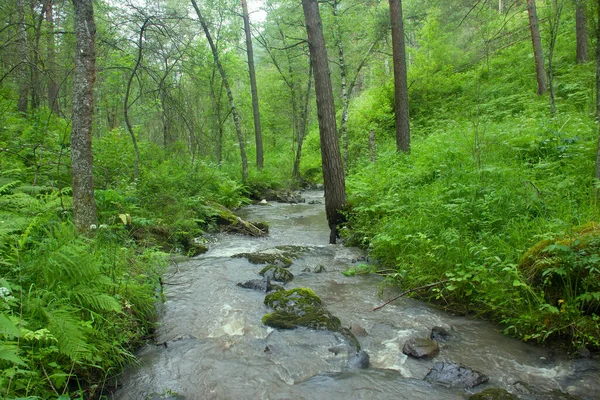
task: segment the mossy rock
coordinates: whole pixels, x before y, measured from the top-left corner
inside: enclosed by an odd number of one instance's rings
[[[222,231],[241,234],[258,237],[267,236],[269,231],[268,224],[264,222],[251,222],[243,220],[226,207],[216,203],[211,203],[208,205],[215,210],[215,221]]]
[[[294,276],[291,272],[284,268],[274,265],[269,265],[263,269],[258,273],[262,276],[270,275],[270,279],[280,282],[287,283],[293,280]]]
[[[257,253],[239,253],[232,256],[232,258],[247,258],[250,263],[255,264],[265,264],[274,265],[282,267],[290,267],[292,263],[291,259],[279,253],[255,252]]]
[[[274,312],[265,315],[262,320],[263,324],[280,329],[294,329],[298,327],[304,327],[317,330],[339,331],[341,328],[341,323],[339,319],[323,308],[321,300],[311,289],[305,288],[296,288],[291,290],[275,292],[266,296],[264,302],[268,306],[274,309]]]
[[[306,252],[310,251],[310,247],[305,246],[285,245],[280,246],[276,246],[275,249],[283,255],[291,259],[297,259]]]
[[[569,301],[587,292],[591,298],[580,300],[583,307],[587,313],[598,314],[600,302],[590,294],[600,292],[600,259],[598,255],[600,251],[600,225],[596,223],[589,223],[573,231],[569,236],[543,240],[537,243],[524,253],[519,263],[518,267],[528,283],[535,287],[543,288],[547,303],[557,306]]]
[[[469,397],[469,400],[518,400],[518,396],[510,393],[504,389],[498,388],[488,388],[478,393],[474,394]]]

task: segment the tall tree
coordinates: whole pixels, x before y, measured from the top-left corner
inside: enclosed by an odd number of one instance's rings
[[[544,59],[539,28],[535,0],[527,0],[527,8],[533,48],[536,72],[538,91],[538,95],[544,94],[547,90],[547,81],[544,66]]]
[[[326,48],[319,9],[318,0],[302,0],[308,38],[310,55],[312,61],[314,77],[320,135],[322,164],[325,194],[326,213],[330,230],[330,243],[335,245],[339,226],[344,220],[342,210],[346,202],[345,179],[337,135],[334,101]]]
[[[242,177],[243,181],[247,181],[248,177],[248,167],[247,158],[245,150],[245,140],[241,128],[241,124],[239,114],[237,110],[227,75],[222,65],[218,52],[208,28],[208,25],[201,12],[195,0],[191,0],[193,6],[195,10],[208,42],[215,62],[217,66],[223,82],[230,104],[232,114],[238,138],[238,143],[240,151],[242,166]]]
[[[251,90],[253,112],[253,116],[255,132],[256,156],[256,165],[259,170],[263,168],[264,162],[262,135],[262,131],[260,117],[258,91],[257,86],[253,50],[252,38],[250,22],[247,4],[246,0],[241,0],[242,6],[246,44]]]
[[[73,103],[73,110],[71,140],[73,207],[75,225],[80,232],[88,232],[97,221],[96,206],[94,198],[94,189],[92,167],[92,151],[91,147],[93,107],[94,103],[93,90],[95,79],[95,35],[96,31],[92,0],[72,0],[75,13],[75,34],[76,38]]]
[[[598,0],[597,14],[598,28],[597,26],[596,37],[597,41],[596,48],[596,120],[600,122],[600,0]],[[595,176],[597,180],[600,180],[600,124],[598,124],[599,128],[598,141],[597,153],[596,166]],[[595,192],[598,193],[598,190]]]
[[[396,121],[396,142],[397,152],[410,153],[410,130],[408,100],[407,72],[406,65],[405,44],[401,0],[389,0],[392,37],[392,41],[394,68],[395,103]]]
[[[48,85],[47,92],[48,90],[48,101],[51,111],[56,114],[60,112],[58,100],[59,88],[57,81],[56,55],[55,48],[54,27],[53,0],[45,0],[44,7],[47,26],[47,40],[46,44],[47,48],[47,55]]]
[[[588,50],[587,17],[587,13],[586,0],[576,0],[576,63],[584,63],[588,61]]]
[[[20,112],[25,113],[28,111],[29,80],[29,66],[28,47],[26,18],[26,14],[24,4],[24,0],[16,0],[18,21],[17,26],[17,46],[19,54],[19,68],[17,69],[17,73],[19,89],[19,95],[17,107]]]

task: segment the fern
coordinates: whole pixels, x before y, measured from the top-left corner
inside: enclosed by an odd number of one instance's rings
[[[77,313],[75,309],[71,307],[64,308],[51,311],[45,309],[44,313],[48,321],[48,328],[51,333],[57,340],[57,345],[60,352],[68,357],[74,362],[90,360],[93,348],[88,342],[84,331],[84,327],[80,324],[80,320],[76,317]]]
[[[15,187],[21,182],[17,180],[15,181],[14,181],[4,184],[0,188],[0,196],[5,194]]]

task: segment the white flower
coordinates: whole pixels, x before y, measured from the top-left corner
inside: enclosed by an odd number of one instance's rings
[[[97,229],[97,225],[95,224],[91,224],[90,226],[90,230],[95,230]]]

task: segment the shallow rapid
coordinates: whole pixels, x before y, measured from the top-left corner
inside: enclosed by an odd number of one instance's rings
[[[130,400],[168,398],[207,399],[462,399],[487,387],[499,387],[515,393],[515,382],[522,382],[540,392],[547,392],[555,389],[588,399],[600,399],[600,364],[591,360],[556,360],[549,356],[547,349],[531,346],[504,336],[492,324],[463,317],[453,316],[421,302],[403,298],[376,312],[370,311],[397,293],[393,288],[385,288],[384,297],[378,297],[380,278],[376,276],[345,277],[340,272],[355,264],[365,255],[358,249],[328,244],[329,232],[325,217],[322,192],[307,192],[305,204],[274,204],[248,206],[241,211],[243,219],[269,222],[271,234],[265,239],[226,234],[211,235],[209,252],[199,257],[172,265],[165,279],[166,301],[162,305],[156,340],[161,345],[149,344],[138,353],[139,365],[131,366],[119,379],[120,389],[114,394],[113,399]],[[363,349],[370,355],[371,368],[364,370],[348,369],[347,355],[329,350],[343,344],[344,338],[337,333],[304,329],[281,331],[264,326],[260,320],[268,310],[263,304],[265,293],[239,288],[237,283],[259,278],[258,273],[262,266],[250,264],[245,258],[231,258],[235,254],[266,250],[283,245],[304,246],[303,250],[290,268],[295,277],[285,288],[310,287],[321,298],[326,308],[347,326],[355,325],[364,329],[368,335],[358,337]],[[452,388],[426,382],[422,379],[437,361],[457,362],[488,375],[490,382],[472,389]],[[450,339],[441,345],[440,354],[432,360],[416,360],[401,353],[404,342],[411,337],[428,337],[433,326],[441,326],[451,333]],[[318,265],[325,266],[322,272],[316,273]]]

